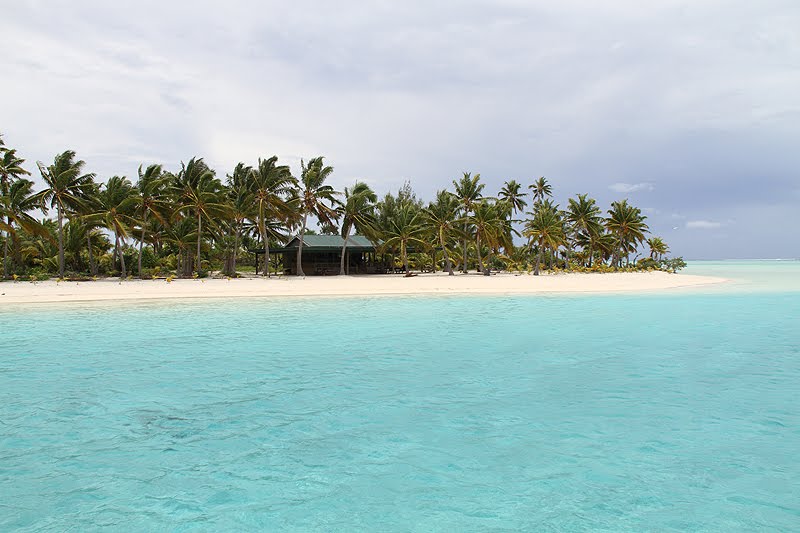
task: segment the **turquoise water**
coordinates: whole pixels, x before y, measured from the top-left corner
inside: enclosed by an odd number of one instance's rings
[[[19,307],[0,311],[0,531],[225,531],[229,530],[348,531],[787,531],[800,529],[800,291],[759,290],[742,280],[719,289],[646,295],[325,299],[292,299]],[[765,267],[727,265],[740,273]]]
[[[719,292],[800,292],[800,260],[761,260],[739,261],[727,260],[729,261],[699,261],[689,262],[688,267],[680,273],[715,276],[730,279],[730,283],[713,287],[712,290]]]

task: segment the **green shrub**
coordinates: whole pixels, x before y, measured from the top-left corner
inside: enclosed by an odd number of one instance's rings
[[[686,267],[687,265],[682,256],[676,258],[672,258],[666,259],[661,261],[661,269],[670,272],[674,273]]]
[[[648,257],[647,258],[643,258],[638,261],[636,265],[638,269],[643,270],[652,270],[661,268],[660,262]]]
[[[172,271],[176,270],[177,266],[177,255],[171,254],[160,259],[159,265],[162,269]]]

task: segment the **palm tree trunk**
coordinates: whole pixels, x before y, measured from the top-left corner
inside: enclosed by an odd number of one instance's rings
[[[410,273],[409,267],[408,256],[405,242],[401,242],[401,250],[403,262],[404,267],[406,275],[409,275]]]
[[[8,273],[7,262],[8,264],[8,242],[11,237],[11,232],[6,230],[4,239],[3,262],[2,276],[3,278],[7,277]],[[11,220],[9,215],[7,222],[9,228],[11,225]]]
[[[265,253],[264,276],[270,278],[269,269],[270,254],[269,251],[269,243],[266,235],[266,231],[262,213],[259,218],[260,222],[259,226],[260,234],[264,247]]]
[[[7,277],[7,267],[8,245],[8,241],[11,235],[10,229],[9,231],[5,231],[4,248],[3,257],[2,276],[3,278]],[[6,177],[5,174],[0,182],[0,191],[3,194],[8,194],[6,183]],[[9,215],[7,219],[7,223],[10,228],[11,225],[11,219]]]
[[[340,260],[340,275],[346,275],[345,265],[346,251],[347,243],[349,236],[350,229],[349,225],[345,227],[345,224],[343,220],[343,243],[341,255]],[[349,263],[347,269],[349,272]]]
[[[139,246],[138,261],[138,272],[140,279],[143,279],[142,268],[142,263],[143,245],[145,240],[146,234],[146,225],[147,221],[148,211],[144,211],[141,237]]]
[[[236,222],[234,229],[234,246],[232,258],[232,274],[235,275],[237,267],[237,258],[238,254],[239,242],[241,230],[241,222]]]
[[[57,205],[58,231],[59,260],[59,278],[64,278],[64,247],[63,224],[63,215],[61,206],[60,201]]]
[[[483,271],[484,276],[490,276],[491,272],[490,263],[491,259],[492,251],[491,247],[489,247],[486,260],[486,265]]]
[[[345,264],[346,252],[347,242],[348,236],[345,236],[342,248],[340,262],[340,275],[346,275],[345,270]]]
[[[306,228],[307,220],[307,213],[304,213],[300,236],[300,240],[297,253],[297,276],[305,276],[304,272],[302,268],[302,251],[304,240],[304,236]]]
[[[202,223],[202,218],[200,213],[198,210],[198,216],[197,214],[198,222],[197,251],[196,270],[199,276],[201,267],[201,258],[200,254],[201,250]]]
[[[540,266],[542,254],[542,251],[543,247],[541,241],[540,241],[537,252],[534,273],[535,276],[538,276],[540,272]]]
[[[123,252],[121,249],[118,252],[121,268],[121,278],[123,279],[127,277],[126,267]],[[119,240],[117,237],[117,248],[119,248]]]
[[[463,255],[462,260],[463,272],[466,273],[468,272],[467,265],[467,245],[468,247],[467,240],[466,236],[468,225],[465,221],[464,228],[464,232],[465,236],[463,242]]]
[[[476,249],[478,260],[478,272],[483,272],[484,269],[481,248],[480,243],[480,239],[479,235],[477,236],[476,237]]]
[[[115,234],[115,242],[113,256],[113,265],[116,270],[116,268],[118,263],[119,253],[119,239],[116,233]],[[120,269],[120,277],[122,277],[121,272],[121,266]]]
[[[21,256],[19,246],[19,237],[14,233],[11,237],[12,241],[12,259],[11,261],[12,267],[17,268],[21,265]]]
[[[440,244],[441,244],[445,261],[446,270],[448,271],[448,275],[453,276],[454,274],[451,262],[445,245],[442,231],[440,229],[439,236]]]
[[[87,229],[87,246],[88,256],[90,267],[90,272],[93,276],[97,276],[97,269],[93,253],[91,237],[91,229]]]

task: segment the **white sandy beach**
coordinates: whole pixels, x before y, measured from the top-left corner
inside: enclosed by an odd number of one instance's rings
[[[488,277],[472,273],[449,276],[443,273],[421,275],[408,278],[398,275],[308,277],[304,278],[288,277],[227,279],[147,280],[124,280],[108,279],[86,282],[59,282],[52,280],[40,282],[0,282],[0,304],[52,303],[59,302],[140,300],[153,300],[195,298],[226,298],[249,297],[418,295],[431,294],[525,294],[548,293],[603,293],[660,291],[702,286],[728,281],[722,278],[655,272],[641,273],[621,273],[589,274],[577,273],[537,276],[502,273]]]

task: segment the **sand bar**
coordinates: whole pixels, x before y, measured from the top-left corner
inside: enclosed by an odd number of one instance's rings
[[[502,273],[488,277],[472,273],[451,276],[441,273],[420,275],[408,278],[398,275],[308,277],[304,278],[290,277],[225,279],[145,280],[124,280],[108,279],[86,282],[58,282],[54,280],[39,282],[0,282],[0,304],[24,304],[91,301],[151,300],[193,298],[279,297],[296,296],[366,296],[391,295],[585,293],[650,292],[703,286],[728,281],[723,278],[655,272],[641,273],[577,273],[537,276]]]

